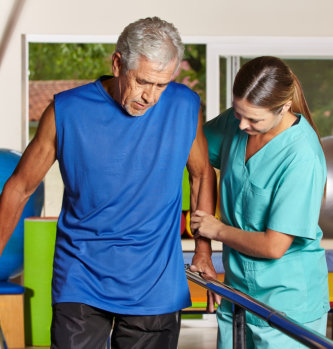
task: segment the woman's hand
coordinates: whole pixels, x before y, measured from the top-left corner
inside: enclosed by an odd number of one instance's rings
[[[221,241],[221,237],[220,234],[224,224],[213,216],[203,211],[197,210],[191,215],[191,222],[190,224],[191,230],[194,234],[194,238],[198,238],[200,236],[208,238],[208,239]]]

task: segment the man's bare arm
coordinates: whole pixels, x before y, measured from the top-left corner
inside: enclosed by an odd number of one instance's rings
[[[190,154],[188,159],[187,166],[189,173],[191,193],[191,211],[193,212],[198,209],[215,214],[216,192],[216,177],[213,169],[209,163],[207,142],[202,127],[202,114],[200,109],[196,138],[193,143]],[[197,240],[197,247],[199,247],[210,252],[210,242],[206,239]]]
[[[43,114],[36,134],[34,138],[24,152],[15,170],[4,186],[0,199],[0,255],[13,232],[20,218],[25,205],[30,197],[37,188],[56,159],[56,131],[55,122],[54,105],[52,102],[46,109]]]
[[[187,165],[190,177],[191,199],[191,210],[192,212],[199,209],[207,210],[213,215],[215,214],[216,200],[216,177],[214,169],[210,166],[209,162],[207,141],[203,132],[202,125],[202,114],[200,109],[196,138],[193,143]],[[193,258],[191,268],[192,270],[201,272],[202,276],[206,278],[216,278],[216,273],[211,258],[212,251],[211,248],[211,243],[209,239],[203,237],[195,240],[195,254]],[[208,311],[214,311],[214,297],[209,293],[208,306]],[[221,299],[217,296],[215,296],[215,300],[218,304]]]

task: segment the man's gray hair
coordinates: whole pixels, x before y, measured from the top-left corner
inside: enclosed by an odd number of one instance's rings
[[[119,36],[116,48],[116,53],[120,51],[125,70],[129,70],[136,69],[139,59],[143,56],[155,63],[160,63],[160,69],[163,70],[172,60],[176,59],[177,64],[175,69],[177,70],[184,54],[184,46],[178,31],[173,24],[167,22],[157,17],[149,17],[144,19],[141,19],[128,25]]]

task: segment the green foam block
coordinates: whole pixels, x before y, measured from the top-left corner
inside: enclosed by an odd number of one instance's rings
[[[51,342],[50,335],[50,327],[52,318],[51,295],[51,285],[53,265],[53,261],[56,233],[57,218],[27,218],[24,222],[24,275],[25,297],[25,330],[26,344],[33,346],[50,346]]]
[[[190,193],[189,174],[187,168],[185,167],[183,175],[182,186],[182,210],[184,211],[188,211],[190,208]]]

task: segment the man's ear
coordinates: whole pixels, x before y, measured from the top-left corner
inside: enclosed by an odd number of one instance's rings
[[[115,52],[112,57],[112,64],[113,76],[115,77],[119,77],[121,73],[122,67],[121,53],[119,52]]]

